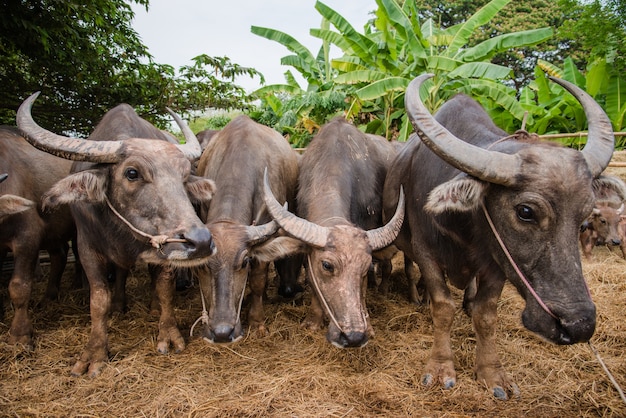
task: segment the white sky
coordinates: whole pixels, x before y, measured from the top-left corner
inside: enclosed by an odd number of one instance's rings
[[[147,14],[144,8],[133,5],[135,16],[133,26],[157,63],[171,65],[177,69],[181,66],[192,64],[191,58],[201,54],[217,57],[226,56],[233,62],[242,66],[255,68],[265,76],[266,84],[285,83],[283,73],[289,69],[296,75],[292,67],[279,64],[281,57],[292,54],[289,50],[277,42],[252,34],[250,28],[254,25],[278,30],[289,34],[316,55],[322,42],[308,33],[311,28],[319,28],[322,17],[315,8],[315,0],[227,0],[223,1],[209,0],[151,0]],[[322,2],[343,16],[357,31],[362,32],[364,24],[371,18],[370,12],[376,9],[375,0],[323,0]],[[258,78],[241,77],[235,81],[249,91],[260,87]],[[341,53],[335,46],[332,56],[337,57]]]

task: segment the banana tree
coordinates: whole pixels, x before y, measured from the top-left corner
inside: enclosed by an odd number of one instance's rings
[[[533,117],[533,121],[529,125],[529,130],[541,134],[559,132],[578,132],[587,129],[585,116],[578,101],[568,94],[559,86],[546,80],[545,74],[567,80],[586,90],[603,108],[611,121],[615,131],[620,131],[626,128],[626,78],[614,70],[603,56],[590,62],[585,75],[578,69],[571,58],[566,59],[562,68],[556,66],[546,61],[539,60],[535,69],[535,80],[523,89],[520,96],[520,103]],[[562,139],[563,143],[569,146],[583,146],[585,141],[577,137]],[[623,138],[617,138],[616,148],[622,148],[626,146]]]
[[[342,49],[344,57],[332,60],[332,65],[340,74],[334,79],[334,83],[356,86],[355,94],[347,116],[352,117],[365,109],[377,109],[376,118],[368,124],[367,131],[391,137],[396,129],[398,140],[406,140],[411,130],[403,108],[404,91],[411,80],[417,75],[424,72],[432,72],[436,76],[427,84],[428,96],[425,103],[434,112],[446,98],[457,92],[465,92],[493,107],[500,107],[520,121],[524,116],[524,110],[515,99],[516,91],[502,82],[513,75],[510,69],[488,62],[496,53],[514,48],[534,45],[552,37],[552,28],[516,32],[497,36],[472,47],[466,47],[473,33],[497,14],[511,0],[492,0],[463,23],[449,28],[438,28],[430,18],[421,24],[418,20],[415,2],[407,1],[401,7],[395,0],[376,0],[377,6],[374,30],[366,34],[360,34],[340,15],[318,0],[315,6],[322,16],[332,24],[336,30],[324,29],[311,29],[311,34]]]
[[[281,57],[281,64],[290,66],[304,78],[307,86],[301,88],[290,69],[285,74],[285,83],[263,86],[251,94],[261,100],[261,108],[272,115],[264,115],[265,119],[259,117],[259,121],[267,122],[271,120],[269,124],[288,137],[292,145],[299,147],[306,145],[315,131],[333,115],[343,112],[346,107],[347,88],[334,83],[333,79],[337,72],[332,68],[329,56],[330,42],[324,41],[316,55],[294,38],[286,33],[273,29],[256,26],[252,26],[251,33],[279,43],[287,48],[293,54]],[[320,29],[328,29],[330,23],[323,18]]]

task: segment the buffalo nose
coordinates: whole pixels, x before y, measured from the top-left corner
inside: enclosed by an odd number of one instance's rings
[[[194,247],[194,255],[197,257],[209,256],[214,254],[216,250],[215,245],[213,241],[212,236],[208,228],[204,227],[196,227],[184,234],[184,238],[190,245]]]
[[[612,242],[613,245],[616,246],[620,245],[621,244],[621,240],[619,239],[613,239]]]
[[[218,324],[213,330],[214,342],[219,343],[228,343],[232,342],[237,338],[234,334],[234,327],[226,324]]]
[[[350,348],[355,347],[360,347],[366,344],[368,340],[368,338],[366,334],[362,332],[348,332],[346,333],[342,332],[339,337],[339,345],[345,348],[350,347]]]

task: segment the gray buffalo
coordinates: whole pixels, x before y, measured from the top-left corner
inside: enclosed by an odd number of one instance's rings
[[[507,278],[527,302],[521,318],[525,327],[557,345],[589,341],[595,331],[596,310],[583,276],[577,237],[580,226],[591,212],[594,204],[593,182],[608,164],[612,156],[614,140],[611,124],[605,114],[589,95],[570,83],[555,79],[581,102],[589,123],[588,143],[582,151],[543,142],[523,131],[510,135],[497,127],[478,103],[464,95],[457,95],[443,105],[434,118],[420,100],[420,87],[432,75],[420,75],[408,86],[405,99],[406,109],[417,134],[410,139],[393,164],[384,189],[385,214],[390,218],[401,184],[406,189],[407,219],[395,243],[419,266],[429,295],[434,331],[433,347],[422,376],[424,385],[441,384],[448,389],[457,382],[450,333],[456,308],[447,283],[466,290],[465,308],[471,316],[476,334],[476,378],[487,386],[497,398],[506,399],[519,390],[508,376],[498,357],[495,340],[497,303]]]
[[[58,181],[70,174],[71,162],[33,148],[20,134],[16,127],[2,126],[0,130],[0,165],[9,175],[0,185],[0,250],[11,251],[14,259],[14,267],[9,285],[9,293],[14,312],[9,332],[9,343],[22,345],[30,349],[32,345],[33,328],[28,313],[28,308],[33,283],[39,264],[39,250],[47,250],[50,257],[50,271],[46,297],[54,300],[57,296],[59,283],[66,265],[69,247],[68,243],[74,236],[74,225],[69,211],[66,207],[54,213],[43,213],[39,203],[43,195]]]
[[[302,156],[298,181],[297,216],[283,208],[272,193],[271,185],[265,181],[265,200],[271,214],[289,236],[275,239],[276,245],[280,243],[283,254],[304,253],[307,258],[307,275],[313,291],[310,313],[304,324],[316,330],[322,326],[325,313],[330,320],[327,335],[327,340],[337,347],[358,347],[366,344],[372,332],[365,301],[368,271],[372,262],[372,254],[389,246],[396,237],[404,218],[404,200],[400,199],[395,214],[387,224],[382,223],[382,188],[387,169],[396,153],[394,147],[384,139],[366,135],[342,118],[336,118],[322,127]]]
[[[263,302],[268,273],[268,263],[273,260],[273,253],[266,254],[266,248],[279,228],[267,211],[263,198],[263,174],[266,166],[271,185],[281,203],[287,202],[294,207],[298,170],[298,157],[289,144],[278,132],[255,122],[247,116],[238,116],[214,135],[204,151],[198,165],[198,175],[215,180],[217,188],[212,200],[202,205],[201,217],[210,229],[219,251],[209,261],[205,270],[199,273],[204,295],[209,301],[208,322],[205,326],[204,337],[211,342],[233,342],[242,337],[243,331],[240,319],[240,312],[247,284],[251,291],[252,300],[248,317],[250,327],[261,333],[265,333]]]
[[[171,344],[177,353],[185,347],[185,342],[177,326],[173,307],[174,267],[193,267],[204,263],[215,251],[211,233],[197,215],[192,204],[209,201],[214,191],[214,182],[190,175],[191,161],[200,157],[200,147],[195,136],[179,117],[173,114],[188,142],[182,145],[170,143],[158,129],[139,117],[129,105],[120,105],[108,111],[87,140],[57,135],[38,126],[31,117],[31,107],[37,95],[33,95],[20,106],[17,115],[17,125],[33,146],[57,156],[76,161],[72,174],[57,182],[43,197],[43,208],[49,210],[69,204],[76,224],[78,251],[90,287],[91,335],[83,353],[72,369],[72,375],[80,375],[86,372],[91,376],[97,376],[108,358],[108,339],[107,324],[111,303],[111,293],[108,286],[107,277],[111,265],[127,271],[139,260],[153,266],[156,278],[155,291],[161,307],[157,351],[167,353]]]

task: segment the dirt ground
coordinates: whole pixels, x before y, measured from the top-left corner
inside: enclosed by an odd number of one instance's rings
[[[35,351],[29,352],[7,344],[8,326],[13,314],[7,297],[8,272],[0,279],[0,294],[5,306],[4,318],[0,324],[0,417],[325,417],[374,417],[378,416],[447,417],[626,417],[626,406],[588,344],[556,346],[539,339],[520,325],[523,301],[508,284],[499,303],[498,349],[503,363],[521,391],[520,397],[499,402],[473,378],[475,340],[470,321],[461,311],[461,292],[456,292],[458,311],[452,333],[458,384],[450,390],[423,387],[419,379],[433,340],[429,308],[408,303],[405,280],[396,281],[387,297],[370,290],[367,302],[376,336],[363,348],[341,350],[326,342],[324,332],[312,332],[300,327],[309,303],[308,291],[296,302],[277,299],[275,282],[270,283],[265,309],[269,336],[248,335],[233,345],[212,345],[200,339],[199,334],[187,338],[187,347],[181,354],[161,355],[156,353],[158,318],[150,314],[150,287],[145,267],[139,265],[128,278],[129,312],[111,318],[109,330],[110,361],[98,378],[70,377],[70,370],[88,340],[90,319],[84,291],[71,289],[72,267],[67,270],[60,300],[32,308],[31,312],[36,333]],[[592,343],[621,388],[626,387],[626,262],[619,251],[596,247],[592,261],[582,263],[597,310],[597,327]],[[201,312],[201,302],[197,286],[176,294],[177,316],[182,333],[186,336]],[[46,270],[43,266],[44,280],[36,282],[33,301],[42,299]]]
[[[522,391],[519,398],[498,402],[473,377],[475,340],[470,321],[460,310],[461,292],[456,292],[460,308],[452,331],[458,384],[452,389],[424,388],[420,382],[421,369],[428,356],[433,336],[428,308],[408,303],[405,282],[398,280],[387,297],[371,290],[368,295],[368,306],[376,335],[365,348],[340,350],[326,342],[324,332],[310,332],[299,325],[306,314],[309,301],[308,291],[297,301],[278,300],[274,283],[269,287],[266,311],[269,336],[248,335],[233,345],[211,345],[197,336],[188,338],[186,350],[179,354],[161,355],[156,353],[157,318],[149,313],[150,287],[145,268],[139,265],[128,280],[129,312],[110,319],[110,361],[99,378],[71,377],[69,372],[88,338],[90,321],[84,291],[70,289],[72,267],[67,273],[61,300],[31,309],[36,335],[35,351],[27,352],[6,343],[11,312],[6,289],[8,274],[3,275],[1,296],[5,303],[5,319],[0,325],[0,416],[15,417],[156,417],[269,416],[290,417],[339,416],[508,417],[565,417],[626,416],[626,407],[588,345],[555,346],[543,341],[523,328],[520,318],[523,301],[508,284],[499,303],[498,347],[505,366]],[[626,325],[623,316],[626,311],[626,262],[618,251],[596,247],[593,260],[583,265],[598,312],[598,325],[592,343],[620,386],[626,386]],[[202,310],[197,286],[176,294],[180,329],[186,336]],[[43,294],[45,280],[36,283],[34,299],[39,300]]]

